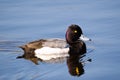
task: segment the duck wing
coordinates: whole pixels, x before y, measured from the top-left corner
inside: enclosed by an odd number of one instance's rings
[[[63,39],[46,39],[46,41],[42,43],[42,46],[45,47],[58,48],[65,48],[67,45],[66,41]]]

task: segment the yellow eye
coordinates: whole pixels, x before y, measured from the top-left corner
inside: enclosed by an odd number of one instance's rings
[[[77,30],[74,30],[74,33],[77,33]]]

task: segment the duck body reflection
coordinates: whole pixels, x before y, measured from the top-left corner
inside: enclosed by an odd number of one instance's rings
[[[79,76],[83,74],[84,74],[84,70],[83,65],[81,61],[80,60],[79,62],[80,58],[76,56],[69,56],[67,59],[67,64],[69,72],[72,76]]]

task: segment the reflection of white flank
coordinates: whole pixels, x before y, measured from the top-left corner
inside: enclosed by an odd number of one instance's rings
[[[52,48],[48,47],[45,47],[35,50],[35,55],[36,57],[41,59],[44,60],[49,60],[53,58],[65,57],[69,56],[68,55],[69,48]]]

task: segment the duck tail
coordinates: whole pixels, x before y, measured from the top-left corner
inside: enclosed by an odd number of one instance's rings
[[[27,46],[25,45],[21,46],[17,46],[20,48],[24,51],[24,54],[21,56],[16,57],[17,59],[20,58],[25,58],[25,57]]]
[[[23,50],[25,50],[27,46],[25,45],[21,46],[18,47],[21,48]]]

